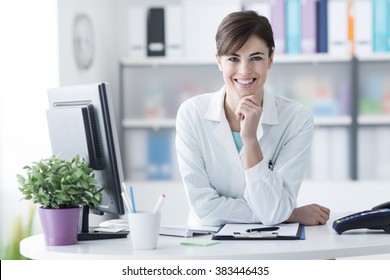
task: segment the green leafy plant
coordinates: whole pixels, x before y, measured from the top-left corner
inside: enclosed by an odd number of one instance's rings
[[[71,208],[86,205],[93,207],[98,205],[101,199],[103,189],[97,185],[94,177],[93,170],[89,167],[88,163],[82,160],[78,154],[69,162],[54,155],[49,158],[43,159],[30,166],[24,166],[27,173],[26,178],[19,174],[17,176],[20,190],[24,196],[24,199],[40,204],[44,208]]]

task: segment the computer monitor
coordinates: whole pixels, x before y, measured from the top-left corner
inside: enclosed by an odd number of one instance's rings
[[[124,180],[120,149],[110,88],[108,83],[91,84],[61,87],[48,90],[49,108],[46,112],[51,143],[52,153],[70,161],[77,153],[88,162],[94,173],[98,185],[103,187],[102,200],[99,206],[90,210],[94,213],[99,214],[109,213],[122,216],[125,212],[121,194],[121,185]],[[113,233],[97,232],[88,226],[89,207],[84,207],[78,240],[85,240],[126,237],[127,232]]]

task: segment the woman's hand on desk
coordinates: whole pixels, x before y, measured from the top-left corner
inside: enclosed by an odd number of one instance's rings
[[[327,208],[323,206],[316,204],[309,204],[311,205],[306,205],[301,207],[295,208],[289,218],[286,222],[292,222],[296,223],[297,222],[307,226],[316,225],[321,225],[326,224],[326,223],[329,219],[330,213],[330,209]]]

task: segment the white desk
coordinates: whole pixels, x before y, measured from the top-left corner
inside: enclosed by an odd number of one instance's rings
[[[71,246],[45,246],[42,234],[32,236],[23,240],[20,245],[20,250],[23,255],[32,259],[120,259],[124,260],[129,259],[201,259],[285,259],[335,259],[345,257],[361,256],[390,253],[390,236],[381,231],[373,231],[363,230],[346,232],[339,236],[331,227],[332,222],[323,226],[305,227],[306,240],[252,241],[222,241],[218,244],[207,247],[193,247],[179,245],[184,238],[176,237],[160,236],[158,249],[149,251],[133,251],[130,238],[124,239],[89,241],[83,241]],[[211,238],[211,236],[203,236],[195,238]],[[332,217],[332,221],[340,215]]]
[[[366,230],[348,231],[339,236],[332,228],[332,224],[335,219],[350,213],[371,208],[377,204],[390,200],[390,182],[324,182],[320,183],[304,182],[298,200],[299,205],[316,202],[328,207],[333,211],[328,224],[323,226],[305,227],[306,240],[254,241],[223,241],[219,244],[208,247],[191,247],[179,245],[183,238],[175,237],[160,236],[158,249],[150,251],[133,251],[130,238],[113,240],[84,241],[72,246],[49,247],[44,245],[43,235],[37,235],[26,238],[20,244],[20,250],[23,255],[32,259],[166,259],[253,259],[328,259],[385,254],[390,254],[390,235],[380,231],[372,231]],[[211,236],[204,236],[200,238],[211,238]],[[156,191],[161,194],[161,189]]]

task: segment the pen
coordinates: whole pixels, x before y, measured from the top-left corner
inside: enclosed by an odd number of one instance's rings
[[[157,202],[153,211],[153,213],[156,213],[160,211],[162,204],[166,196],[163,193],[159,198]]]
[[[251,233],[249,232],[254,232],[269,231],[275,231],[279,229],[279,227],[273,226],[274,227],[270,227],[256,228],[251,228],[246,230],[246,232]]]
[[[127,210],[129,211],[127,212],[132,212],[130,205],[130,202],[129,197],[125,192],[121,192],[121,195],[122,197]]]
[[[133,188],[131,185],[129,188],[131,202],[133,213],[136,213],[135,201],[134,197]]]
[[[124,193],[126,194],[128,198],[130,198],[130,194],[127,188],[126,187],[125,183],[123,182],[121,185]]]
[[[271,160],[269,160],[268,166],[269,170],[273,171],[271,170],[273,170],[273,164]]]

